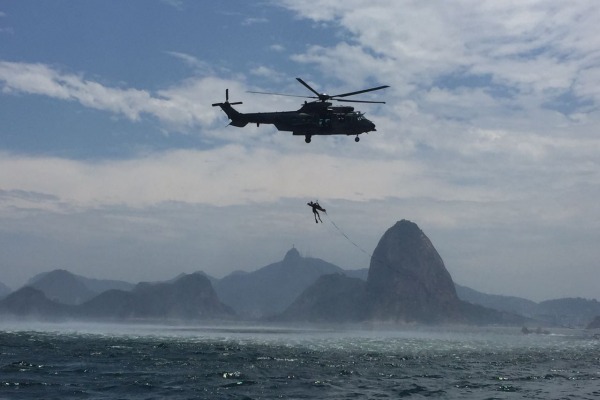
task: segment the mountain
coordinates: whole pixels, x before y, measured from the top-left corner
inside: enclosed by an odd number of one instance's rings
[[[461,318],[461,304],[451,277],[438,253],[428,238],[415,223],[403,219],[386,231],[380,240],[372,256],[367,283],[367,292],[371,309],[371,318],[381,320],[431,322],[458,322]]]
[[[358,278],[366,282],[368,278],[368,273],[369,269],[367,268],[362,268],[364,269],[348,270],[344,270],[344,274],[348,277],[354,278]]]
[[[215,283],[215,291],[222,302],[232,307],[241,317],[254,319],[279,313],[285,310],[306,288],[312,284],[322,275],[336,273],[345,273],[344,269],[319,259],[302,257],[296,248],[292,248],[286,254],[283,260],[261,268],[253,272],[242,273],[238,272],[230,274]]]
[[[282,313],[278,316],[276,320],[289,321],[338,323],[361,321],[367,317],[367,310],[365,301],[366,295],[366,282],[358,278],[348,277],[342,274],[331,274],[319,277],[315,283],[308,288]]]
[[[162,319],[193,320],[230,319],[235,317],[233,310],[220,302],[208,278],[201,274],[196,273],[182,276],[173,282],[153,283],[139,283],[130,291],[126,291],[115,289],[104,292],[77,308],[79,315],[90,318],[127,319]]]
[[[124,290],[131,290],[135,285],[129,282],[119,280],[103,279],[99,279],[89,278],[77,275],[76,276],[84,283],[86,287],[93,291],[97,293],[101,293],[107,290],[115,289]]]
[[[76,305],[81,304],[106,290],[114,289],[129,290],[134,286],[126,282],[113,280],[100,280],[83,277],[62,269],[57,269],[52,271],[36,275],[28,281],[27,285],[39,289],[50,299],[63,304]]]
[[[4,283],[0,282],[0,299],[4,298],[6,296],[12,292],[12,290],[7,286]]]
[[[441,258],[426,235],[413,223],[403,219],[386,231],[380,240],[372,256],[367,281],[338,274],[322,276],[302,293],[285,311],[278,315],[273,319],[289,321],[330,322],[348,322],[385,321],[397,323],[458,323],[481,324],[523,324],[527,319],[511,313],[490,309],[483,306],[462,301],[458,298],[454,284]]]
[[[461,285],[455,284],[458,295],[460,299],[471,303],[533,319],[541,323],[548,325],[571,327],[585,327],[595,316],[600,315],[600,303],[595,299],[571,298],[566,298],[549,300],[538,303],[519,297],[486,294]]]
[[[535,318],[554,325],[559,325],[569,327],[586,327],[596,316],[600,315],[600,303],[596,300],[591,300],[580,298],[565,298],[545,301],[539,303],[535,311]]]
[[[0,301],[0,313],[21,317],[49,320],[63,319],[65,318],[101,320],[200,320],[231,319],[235,317],[234,311],[220,302],[216,295],[208,278],[201,274],[191,274],[182,276],[173,282],[157,283],[141,283],[137,285],[130,291],[115,289],[108,290],[79,305],[67,305],[50,299],[40,290],[31,286],[27,286],[11,294],[4,299]]]
[[[477,304],[489,308],[530,317],[536,316],[536,310],[538,306],[536,302],[526,299],[512,296],[496,295],[486,294],[467,287],[455,284],[456,291],[458,296],[461,300],[466,301],[473,304]]]
[[[0,314],[31,318],[42,320],[54,320],[69,317],[74,310],[73,306],[58,303],[47,298],[45,294],[40,290],[32,287],[26,286],[12,293],[0,301]]]
[[[28,286],[35,288],[41,291],[50,299],[63,304],[74,305],[80,304],[95,296],[97,293],[89,289],[78,277],[66,270],[58,269],[50,272],[39,275],[29,281]]]
[[[586,329],[600,329],[600,316],[596,316],[587,326]]]

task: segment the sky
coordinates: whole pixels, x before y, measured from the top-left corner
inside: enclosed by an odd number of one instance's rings
[[[60,267],[87,277],[135,282],[171,279],[178,274],[202,271],[219,278],[237,270],[252,271],[279,260],[294,246],[304,257],[317,257],[347,269],[368,268],[371,254],[384,232],[402,218],[415,222],[431,240],[455,282],[487,293],[520,296],[537,301],[565,297],[600,298],[600,111],[600,3],[594,0],[445,1],[391,0],[301,0],[217,1],[151,0],[70,2],[66,1],[0,0],[0,280],[15,290],[36,274]],[[303,99],[247,93],[253,91],[311,95],[295,78],[299,76],[320,92],[343,93],[386,84],[389,88],[359,96],[387,104],[355,104],[378,128],[355,143],[352,136],[313,137],[312,144],[270,125],[233,127],[215,102],[224,101],[226,88],[240,112],[298,110]],[[323,224],[316,224],[306,202],[317,199],[328,211]]]

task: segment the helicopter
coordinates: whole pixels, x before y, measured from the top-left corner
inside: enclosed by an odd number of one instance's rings
[[[296,111],[266,112],[252,113],[242,113],[236,110],[231,106],[241,104],[243,102],[229,102],[229,89],[225,90],[225,102],[213,103],[213,107],[219,106],[231,121],[229,125],[237,127],[245,127],[248,123],[265,124],[272,124],[280,131],[291,131],[293,135],[305,136],[305,143],[310,143],[312,136],[323,135],[345,135],[349,136],[356,135],[355,142],[359,142],[359,134],[376,131],[374,123],[364,117],[364,113],[355,110],[350,106],[333,106],[330,101],[362,103],[371,103],[386,104],[382,101],[375,101],[340,99],[341,98],[383,89],[390,86],[385,85],[357,91],[333,95],[318,92],[300,78],[295,79],[312,92],[316,96],[302,96],[265,92],[248,91],[251,93],[318,99],[310,102],[305,101],[301,108]]]

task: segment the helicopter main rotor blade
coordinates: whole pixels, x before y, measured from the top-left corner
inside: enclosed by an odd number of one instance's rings
[[[331,100],[334,100],[340,102],[346,102],[363,103],[382,104],[386,104],[386,102],[384,101],[365,101],[359,100],[341,99],[335,99],[335,98]]]
[[[304,81],[300,78],[296,78],[297,80],[298,81],[317,96],[317,98],[322,99],[322,94],[319,93],[310,86]],[[328,95],[327,98],[329,97]]]
[[[293,95],[270,92],[250,91],[247,91],[247,93],[260,94],[270,95],[285,96],[289,97],[308,98],[314,98],[316,97],[310,96]]]
[[[331,98],[340,97],[345,97],[363,93],[379,90],[390,87],[388,86],[390,85],[382,85],[384,86],[380,86],[368,89],[357,91],[346,93],[335,95],[330,96]]]

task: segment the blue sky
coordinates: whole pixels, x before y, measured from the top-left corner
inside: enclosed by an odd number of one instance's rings
[[[135,281],[168,279],[182,272],[202,270],[218,278],[238,269],[252,270],[280,259],[294,244],[304,256],[318,257],[347,268],[368,268],[369,258],[340,235],[330,223],[315,225],[305,202],[317,198],[328,210],[330,218],[362,248],[372,252],[383,233],[399,219],[413,220],[431,238],[455,281],[485,292],[523,296],[537,300],[570,296],[600,298],[598,261],[600,234],[600,142],[597,131],[600,78],[600,6],[593,1],[452,1],[437,3],[413,1],[158,1],[0,1],[0,259],[3,282],[15,288],[37,273],[60,267],[91,277]],[[359,106],[378,127],[356,144],[352,137],[315,137],[311,144],[268,126],[227,127],[227,116],[210,104],[223,100],[226,87],[242,112],[295,110],[302,99],[251,94],[249,90],[309,95],[294,78],[301,77],[320,91],[340,93],[386,84],[391,88],[363,96],[388,104]]]

